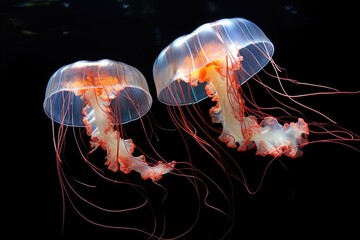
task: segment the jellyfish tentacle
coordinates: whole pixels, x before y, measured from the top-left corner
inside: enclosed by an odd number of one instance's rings
[[[144,180],[147,179],[152,179],[153,181],[157,181],[161,179],[162,175],[167,173],[174,169],[175,161],[168,163],[163,163],[162,161],[158,161],[154,166],[150,166],[145,160],[145,156],[141,155],[136,157],[132,155],[136,146],[131,139],[122,139],[120,136],[120,132],[114,129],[114,122],[109,114],[111,111],[110,106],[110,97],[105,89],[101,88],[78,91],[77,95],[82,94],[82,97],[85,101],[86,105],[83,110],[84,117],[83,120],[86,127],[87,133],[91,138],[91,146],[95,149],[99,147],[107,151],[107,155],[105,165],[107,165],[109,170],[115,172],[119,170],[119,165],[121,171],[127,174],[133,170],[139,172]]]

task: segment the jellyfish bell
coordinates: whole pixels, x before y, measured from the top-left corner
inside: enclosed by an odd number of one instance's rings
[[[144,155],[136,156],[132,155],[136,146],[131,139],[123,139],[121,125],[138,119],[145,115],[149,110],[152,103],[152,99],[144,76],[135,68],[127,64],[107,59],[96,61],[79,61],[62,67],[53,74],[50,79],[47,86],[43,105],[46,115],[60,125],[64,126],[85,128],[87,133],[90,137],[91,152],[100,147],[107,152],[106,161],[109,170],[116,172],[120,169],[122,172],[127,173],[134,171],[140,173],[143,179],[151,179],[154,181],[160,180],[163,174],[166,174],[174,168],[175,162],[166,163],[161,161],[151,165],[146,162]]]
[[[242,67],[244,75],[240,75],[238,80],[242,84],[259,71],[269,62],[274,52],[274,46],[261,29],[251,22],[245,19],[237,18],[232,19],[223,19],[202,25],[188,35],[182,36],[176,39],[159,54],[154,64],[153,69],[154,79],[159,100],[164,103],[171,105],[196,103],[208,97],[203,87],[193,88],[191,92],[181,90],[188,87],[184,84],[177,85],[174,81],[180,79],[187,84],[192,79],[193,84],[200,83],[201,79],[196,79],[200,70],[212,62],[219,62],[225,63],[234,70]],[[171,91],[171,95],[182,92],[188,95],[170,98],[166,95]],[[172,91],[173,87],[175,89],[180,88],[177,92]]]
[[[242,151],[256,147],[256,154],[264,156],[269,155],[276,157],[284,154],[293,158],[301,156],[301,147],[307,144],[307,137],[309,133],[308,124],[300,117],[297,122],[286,123],[282,126],[275,117],[269,115],[258,121],[258,116],[251,115],[245,105],[245,100],[240,86],[250,79],[272,61],[272,56],[274,52],[274,46],[261,29],[252,22],[242,18],[234,18],[230,19],[223,19],[202,25],[190,34],[178,38],[160,53],[153,65],[153,73],[158,99],[165,104],[173,106],[179,106],[197,103],[207,98],[217,103],[209,111],[213,123],[222,123],[222,132],[218,138],[229,147]]]

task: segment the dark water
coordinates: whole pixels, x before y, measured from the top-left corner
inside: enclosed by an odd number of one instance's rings
[[[165,107],[156,100],[156,91],[152,79],[152,66],[159,52],[179,36],[189,33],[202,24],[229,17],[241,17],[251,20],[263,30],[275,46],[274,59],[278,65],[287,69],[291,77],[303,81],[327,85],[350,91],[360,90],[357,61],[359,52],[355,35],[357,27],[355,9],[350,4],[340,3],[335,5],[316,3],[312,1],[177,1],[125,1],[36,1],[2,1],[0,11],[1,20],[0,31],[1,36],[0,53],[3,85],[5,112],[2,116],[5,142],[4,161],[3,173],[5,177],[3,197],[11,203],[2,204],[7,213],[5,229],[14,237],[21,236],[34,237],[43,236],[48,239],[96,236],[102,239],[147,239],[148,236],[135,231],[107,229],[95,226],[83,220],[66,201],[65,234],[61,235],[62,208],[61,191],[57,176],[50,121],[44,113],[42,106],[47,82],[52,74],[62,66],[80,60],[98,60],[107,58],[127,63],[139,69],[148,80],[149,88],[154,100],[153,111],[157,122],[165,125],[169,120]],[[233,206],[234,220],[231,232],[225,239],[252,239],[262,236],[274,238],[320,237],[352,235],[356,239],[359,235],[357,218],[360,213],[358,191],[360,181],[357,169],[360,153],[338,145],[315,144],[304,148],[304,156],[299,159],[283,159],[275,163],[265,178],[263,188],[255,195],[247,194],[242,185],[234,185]],[[166,237],[176,236],[194,220],[197,200],[191,186],[182,190],[182,183],[168,178],[162,182],[172,196],[164,209],[154,203],[158,224],[162,226],[161,210],[167,213]],[[311,106],[321,109],[343,126],[355,132],[360,133],[355,113],[359,108],[359,95],[348,97],[336,96],[311,99]],[[199,221],[193,231],[179,239],[219,239],[229,227],[226,216],[202,207]],[[108,223],[124,226],[129,225],[151,230],[148,223],[153,223],[147,212],[138,211],[120,218],[111,215],[101,217]],[[167,140],[154,144],[161,154],[172,159],[186,157],[186,153],[177,152],[176,142],[180,139],[171,140],[171,133],[157,129],[158,138]],[[111,202],[111,197],[132,203],[139,200],[138,195],[115,187],[106,187],[89,197]],[[240,158],[250,181],[256,186],[265,164],[251,154],[244,153]],[[152,198],[159,200],[165,194],[151,183],[142,183],[135,175],[130,178],[144,186]],[[207,158],[200,148],[193,150],[193,161]],[[217,177],[216,164],[198,163]],[[217,199],[216,194],[209,200],[221,206],[226,206],[223,196]],[[137,144],[146,149],[146,142],[134,134]],[[87,216],[96,216],[96,212],[85,209]]]

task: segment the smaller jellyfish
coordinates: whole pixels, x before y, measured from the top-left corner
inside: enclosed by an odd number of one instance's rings
[[[63,126],[85,128],[87,134],[90,138],[91,153],[100,147],[105,150],[107,154],[105,163],[111,171],[115,172],[120,169],[123,173],[129,173],[133,171],[140,173],[142,178],[157,181],[161,179],[162,175],[167,173],[174,168],[175,162],[166,163],[161,161],[151,165],[147,163],[144,155],[136,156],[132,155],[136,146],[131,139],[123,139],[121,126],[126,123],[137,120],[147,113],[152,105],[152,101],[146,81],[143,75],[135,68],[127,64],[121,62],[117,62],[107,59],[96,61],[79,61],[62,67],[51,76],[46,89],[45,99],[43,105],[46,114],[55,122]],[[61,154],[57,152],[59,158]]]
[[[229,204],[227,197],[222,193],[222,189],[215,184],[216,191],[211,192],[207,191],[206,177],[200,178],[191,175],[196,169],[187,161],[166,161],[156,150],[147,134],[147,126],[142,119],[150,110],[152,102],[147,83],[142,73],[135,68],[127,64],[107,59],[96,61],[78,61],[60,68],[51,77],[47,85],[43,107],[47,116],[52,120],[53,143],[55,150],[58,176],[61,187],[63,204],[62,233],[64,232],[66,203],[69,202],[71,206],[84,221],[108,230],[119,229],[145,234],[150,239],[165,239],[165,234],[171,234],[170,240],[189,233],[197,223],[200,209],[200,201],[205,201],[207,206],[221,215],[227,216],[226,210],[218,209],[206,200],[212,193],[220,194],[221,200]],[[144,150],[137,148],[131,138],[127,138],[128,130],[122,125],[139,119],[146,136],[143,142],[148,143],[150,148],[155,151],[160,160],[146,155]],[[164,174],[171,174],[174,178],[178,177],[177,181],[171,183],[171,190],[168,186],[169,182],[158,183]],[[138,172],[141,176],[138,182],[127,177],[130,172]],[[186,219],[181,226],[177,226],[179,214]],[[83,162],[87,168],[80,167],[80,176],[76,174],[77,166]],[[175,201],[176,210],[165,208],[165,202],[169,206]],[[181,192],[186,192],[187,198],[180,197],[183,206],[178,206]],[[177,230],[167,230],[168,226],[172,223],[172,218]],[[205,190],[207,196],[201,197],[201,185]],[[98,155],[105,157],[104,163],[99,160]],[[146,179],[152,180],[154,184],[147,184]],[[140,131],[130,134],[137,134],[141,136]],[[136,156],[136,152],[140,151],[141,155]],[[75,152],[70,151],[74,145]],[[74,161],[80,157],[82,161]],[[128,214],[133,214],[131,219]]]

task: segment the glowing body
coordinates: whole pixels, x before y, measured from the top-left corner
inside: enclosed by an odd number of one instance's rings
[[[203,78],[208,79],[213,88],[207,85],[207,89],[212,89],[207,91],[208,96],[218,103],[210,109],[210,114],[214,123],[221,123],[223,127],[223,131],[219,138],[222,142],[226,143],[229,148],[237,148],[238,151],[244,151],[250,149],[255,146],[257,147],[257,154],[263,156],[270,155],[277,157],[284,154],[293,158],[298,157],[303,153],[299,148],[307,143],[307,136],[309,132],[308,126],[303,119],[299,119],[298,123],[292,123],[281,126],[275,118],[271,117],[265,118],[259,125],[255,116],[245,116],[245,112],[244,101],[239,91],[239,87],[233,71],[223,72],[220,66],[213,64],[202,69],[203,73],[199,80]]]
[[[259,123],[255,116],[247,115],[245,109],[245,101],[241,93],[241,85],[264,67],[270,60],[273,53],[273,46],[262,31],[254,24],[247,20],[239,18],[223,19],[215,22],[202,25],[190,34],[178,38],[160,53],[154,64],[153,72],[159,100],[168,105],[183,105],[197,103],[208,96],[217,104],[209,110],[213,123],[221,123],[223,127],[222,133],[218,138],[230,148],[237,148],[240,152],[256,146],[258,155],[270,155],[277,157],[284,154],[293,158],[301,156],[300,148],[306,144],[309,133],[308,125],[303,119],[299,118],[297,123],[286,123],[282,127],[274,117],[267,116]]]
[[[48,84],[44,105],[45,111],[50,118],[61,124],[76,127],[85,127],[87,133],[91,138],[91,146],[94,150],[99,147],[107,151],[107,160],[105,163],[109,169],[115,172],[120,170],[126,174],[133,170],[139,172],[143,179],[151,179],[155,181],[161,179],[162,175],[167,173],[173,169],[175,162],[167,163],[160,161],[151,166],[146,162],[144,155],[141,155],[136,157],[132,156],[135,146],[131,139],[122,139],[120,129],[116,131],[115,126],[119,127],[123,123],[137,119],[146,113],[149,109],[152,101],[144,78],[138,70],[126,64],[109,60],[108,59],[94,62],[84,61],[80,61],[63,67],[53,74]]]

